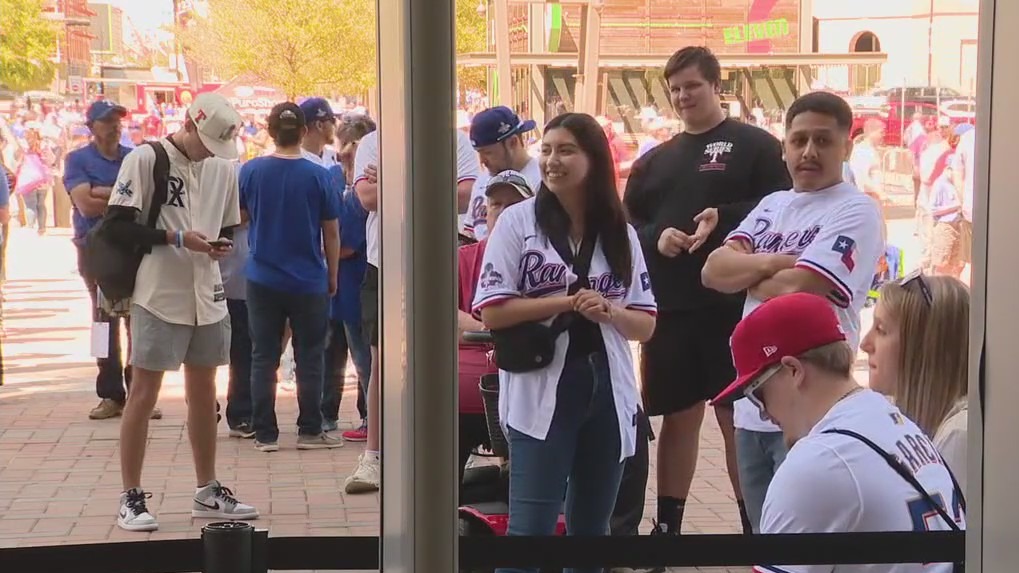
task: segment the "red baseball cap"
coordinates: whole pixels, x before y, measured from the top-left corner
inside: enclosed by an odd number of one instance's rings
[[[794,293],[777,297],[764,303],[749,314],[737,325],[732,335],[730,342],[737,378],[712,400],[712,404],[726,404],[743,397],[742,391],[769,367],[780,362],[783,357],[800,355],[815,348],[839,341],[845,341],[846,337],[831,303],[823,297],[806,293]]]

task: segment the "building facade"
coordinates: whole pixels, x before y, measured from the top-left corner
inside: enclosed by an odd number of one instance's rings
[[[90,27],[93,38],[91,44],[91,51],[93,62],[96,67],[110,64],[123,63],[124,39],[123,12],[120,8],[107,3],[92,2],[88,4],[88,8],[93,14],[90,18]]]
[[[491,71],[489,83],[491,99],[513,107],[539,121],[568,109],[602,114],[634,131],[640,123],[636,116],[642,107],[654,107],[666,114],[671,112],[662,68],[674,50],[691,45],[706,45],[718,55],[723,66],[722,89],[736,113],[745,114],[754,106],[779,113],[830,67],[855,69],[884,61],[880,51],[850,54],[848,49],[821,54],[814,51],[813,0],[567,0],[557,3],[534,0],[486,0],[490,43],[488,53],[461,55],[459,64],[488,66]],[[500,2],[508,15],[504,25],[500,20]],[[510,76],[510,82],[499,82],[499,76]],[[509,39],[498,37],[505,27]]]
[[[882,87],[909,86],[931,86],[948,87],[967,95],[975,95],[979,0],[854,0],[813,0],[817,47],[820,53],[880,51],[887,54],[887,61],[881,65],[878,82]],[[856,83],[847,70],[828,78],[830,84],[848,87]]]
[[[57,40],[57,51],[53,58],[57,65],[57,75],[54,81],[54,91],[82,95],[84,87],[83,78],[89,74],[92,68],[91,45],[93,37],[90,32],[91,18],[95,15],[89,8],[87,0],[44,0],[44,16],[57,22],[60,26]]]

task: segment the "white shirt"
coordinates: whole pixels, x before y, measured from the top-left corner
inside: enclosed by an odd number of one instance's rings
[[[923,500],[920,494],[867,445],[849,436],[821,433],[829,429],[851,430],[866,437],[903,462],[932,497],[946,502],[943,506],[964,530],[965,517],[955,496],[952,481],[931,442],[920,429],[884,397],[870,390],[861,390],[837,403],[810,431],[791,448],[768,488],[762,515],[761,534],[845,532],[942,531],[951,529]],[[952,573],[952,564],[875,564],[871,565],[833,565],[757,566],[753,571],[762,573]]]
[[[517,297],[535,298],[566,295],[568,285],[576,280],[550,242],[537,227],[534,210],[535,200],[531,198],[506,209],[500,217],[498,226],[488,240],[473,307],[474,313],[489,305]],[[546,439],[556,407],[557,387],[564,368],[570,333],[565,332],[557,338],[552,363],[544,369],[522,373],[500,371],[499,413],[503,425],[540,440]],[[599,324],[607,355],[621,442],[621,460],[634,455],[638,395],[629,343],[613,326]],[[634,228],[627,226],[633,264],[630,287],[626,287],[612,276],[600,242],[596,244],[590,267],[589,282],[607,299],[621,306],[656,314],[657,308],[639,241]]]
[[[972,215],[974,192],[975,152],[975,129],[971,129],[960,137],[953,158],[953,170],[957,171],[961,170],[963,174],[964,184],[962,203],[962,209],[965,220],[972,222]]]
[[[301,147],[301,153],[302,157],[327,169],[328,169],[337,164],[335,151],[325,147],[321,156],[315,154]]]
[[[967,486],[967,446],[968,406],[966,398],[962,398],[957,404],[938,428],[933,438],[934,443],[957,480],[961,488],[965,493]]]
[[[355,156],[353,185],[365,178],[365,171],[368,165],[379,166],[379,131],[377,130],[368,134],[360,140]],[[479,171],[479,165],[476,153],[471,146],[469,137],[460,130],[456,130],[457,138],[457,183],[467,180],[477,179]],[[377,268],[380,264],[379,239],[379,210],[369,211],[366,223],[367,253],[367,262]]]
[[[807,269],[824,277],[833,286],[832,302],[850,344],[856,350],[860,339],[860,313],[866,300],[879,260],[885,249],[881,213],[875,201],[852,185],[841,183],[826,189],[810,192],[781,191],[767,195],[726,239],[743,239],[753,246],[755,253],[774,253],[798,255],[797,268]],[[735,402],[735,427],[762,432],[779,432],[779,428],[771,422],[763,421],[757,408],[744,399]],[[748,294],[744,306],[744,317],[763,303]]]
[[[487,203],[486,188],[493,175],[487,172],[480,175],[473,185],[464,227],[467,232],[472,232],[475,238],[480,241],[488,237],[487,218]],[[541,174],[538,159],[530,158],[528,162],[520,171],[530,186],[532,191],[536,194],[541,184]]]
[[[156,246],[141,260],[132,301],[167,323],[189,325],[205,325],[218,323],[227,315],[226,296],[218,263],[207,255],[172,246]],[[170,159],[170,181],[167,202],[161,209],[156,228],[168,230],[197,231],[211,238],[219,237],[222,229],[240,224],[238,181],[236,167],[230,162],[216,157],[193,163],[164,138],[161,142]],[[125,156],[108,205],[131,207],[139,210],[138,222],[145,223],[150,209],[154,192],[153,169],[156,153],[148,146],[140,146]]]

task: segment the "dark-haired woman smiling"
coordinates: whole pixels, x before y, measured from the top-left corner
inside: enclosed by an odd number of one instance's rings
[[[551,363],[541,369],[500,371],[499,411],[511,446],[509,535],[552,535],[565,493],[567,529],[570,535],[606,535],[625,459],[634,453],[638,396],[628,340],[646,341],[654,331],[656,307],[637,234],[626,222],[617,191],[608,140],[595,120],[586,114],[563,114],[546,125],[539,160],[543,182],[535,198],[517,204],[504,211],[488,243],[474,305],[486,327],[497,332],[537,321],[549,326],[560,314],[574,317],[567,330],[556,339]]]

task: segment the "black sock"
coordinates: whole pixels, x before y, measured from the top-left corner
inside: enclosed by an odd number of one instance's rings
[[[686,498],[682,499],[665,496],[659,496],[657,500],[658,522],[662,532],[670,534],[679,534],[685,508]]]
[[[737,502],[743,533],[748,535],[753,533],[753,528],[748,515],[745,502],[743,499],[738,499]]]

